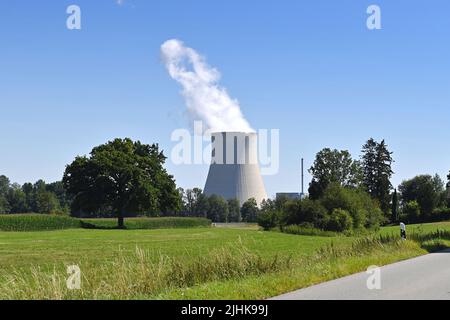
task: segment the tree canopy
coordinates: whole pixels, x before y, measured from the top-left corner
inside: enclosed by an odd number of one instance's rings
[[[366,190],[372,197],[380,202],[380,206],[386,216],[390,210],[392,185],[390,180],[393,174],[392,165],[394,161],[392,157],[392,152],[389,151],[384,139],[379,143],[372,138],[370,138],[362,148],[362,155],[363,179],[362,178],[363,185]]]
[[[309,190],[309,194],[312,199],[317,199],[321,197],[323,193],[330,184],[336,183],[343,187],[355,187],[360,184],[362,172],[359,161],[353,160],[350,153],[346,150],[333,150],[326,148],[317,153],[313,166],[309,170],[313,178],[310,184]]]
[[[89,156],[78,157],[70,164],[66,168],[63,179],[63,183],[67,192],[73,196],[72,210],[80,212],[98,212],[104,210],[112,212],[117,216],[119,229],[124,227],[124,218],[130,214],[141,214],[154,215],[180,210],[181,200],[173,177],[169,175],[163,166],[166,158],[157,144],[149,145],[127,139],[116,139],[105,144],[93,148]]]
[[[416,201],[420,208],[421,216],[425,219],[431,215],[434,209],[445,204],[445,197],[444,183],[437,173],[435,176],[427,175],[420,175],[408,180],[403,181],[399,188],[402,204],[404,206],[410,202]]]

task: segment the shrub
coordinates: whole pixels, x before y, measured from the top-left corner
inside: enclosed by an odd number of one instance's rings
[[[407,220],[407,222],[411,223],[419,221],[421,213],[421,211],[420,206],[418,202],[414,200],[414,201],[407,202],[402,211],[402,218]]]
[[[283,223],[286,225],[298,225],[306,223],[310,223],[316,228],[322,228],[326,227],[327,215],[327,211],[324,206],[322,206],[320,202],[313,200],[307,199],[302,200],[295,200],[287,202],[285,206],[285,217]]]
[[[207,218],[211,219],[214,222],[227,222],[228,220],[228,216],[229,212],[228,209],[228,203],[223,197],[215,195],[211,195],[208,200],[209,202],[209,209],[207,214]]]
[[[368,212],[365,227],[369,229],[379,229],[381,224],[387,222],[383,212],[380,207],[376,207],[370,212]]]
[[[290,234],[303,235],[312,236],[333,237],[338,236],[338,233],[330,231],[326,231],[319,229],[306,225],[288,225],[283,228],[283,232]]]
[[[257,222],[259,211],[257,203],[255,199],[251,198],[245,202],[242,206],[241,209],[241,213],[243,221],[248,222]]]
[[[343,232],[352,229],[353,224],[353,220],[351,215],[345,210],[341,209],[334,209],[329,219],[328,220],[328,225],[327,229],[332,231]]]
[[[402,203],[405,207],[410,201],[416,201],[419,205],[420,213],[422,221],[430,219],[433,210],[443,204],[442,194],[444,193],[444,183],[438,175],[433,176],[429,175],[419,175],[409,180],[403,181],[399,187]]]
[[[446,207],[442,207],[444,208],[438,208],[434,210],[433,211],[432,216],[432,220],[435,221],[443,221],[450,220],[450,208]]]
[[[266,231],[276,227],[278,224],[279,226],[279,220],[280,212],[279,212],[275,210],[263,210],[258,216],[258,224]]]
[[[351,188],[345,188],[335,184],[332,184],[326,189],[324,194],[320,201],[323,206],[331,213],[335,209],[342,209],[348,212],[351,216],[353,220],[353,228],[358,229],[365,227],[376,227],[385,222],[385,219],[382,212],[379,207],[378,203],[370,197],[370,195],[362,190]]]

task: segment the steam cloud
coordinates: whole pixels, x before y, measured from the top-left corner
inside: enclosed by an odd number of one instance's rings
[[[206,62],[204,58],[193,49],[185,46],[181,41],[174,39],[165,42],[161,47],[161,54],[166,67],[171,77],[179,83],[180,83],[183,89],[182,91],[189,113],[194,120],[202,120],[212,132],[228,132],[232,131],[245,132],[254,132],[242,113],[238,101],[230,97],[225,89],[217,84],[220,79],[220,73],[216,69],[209,66]]]

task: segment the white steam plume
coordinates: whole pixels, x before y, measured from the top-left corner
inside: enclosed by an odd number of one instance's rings
[[[161,47],[161,54],[166,67],[171,77],[175,80],[180,83],[183,88],[182,93],[185,99],[188,110],[194,120],[202,120],[212,132],[228,132],[232,131],[245,132],[252,132],[254,131],[242,114],[238,101],[234,99],[230,98],[225,88],[218,85],[220,74],[217,70],[209,66],[206,62],[204,58],[191,48],[184,46],[183,42],[173,39],[165,42]]]

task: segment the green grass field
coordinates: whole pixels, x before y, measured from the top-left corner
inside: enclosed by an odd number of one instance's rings
[[[105,298],[186,299],[261,299],[309,285],[363,270],[370,264],[385,264],[427,253],[417,243],[410,241],[377,247],[360,254],[352,254],[352,244],[358,239],[354,237],[328,237],[308,236],[259,231],[256,227],[238,228],[201,228],[143,230],[99,230],[77,229],[31,232],[0,232],[0,287],[0,298]],[[42,288],[43,284],[36,280],[37,274],[43,275],[58,271],[59,276],[64,276],[65,266],[79,264],[91,288],[82,294],[73,296],[50,287]],[[140,282],[155,276],[152,269],[159,268],[163,270],[168,267],[185,281],[178,282],[166,275],[166,282],[157,284],[150,288],[131,289],[132,281]],[[144,270],[141,275],[122,278],[121,291],[95,289],[94,286],[114,280],[103,278],[102,272],[128,272],[139,273],[140,267]],[[431,232],[438,229],[450,231],[450,221],[432,224],[408,226],[408,231]],[[248,260],[251,265],[247,264],[248,274],[221,275],[219,268],[240,268],[242,261],[232,261],[234,252],[242,260]],[[335,248],[345,249],[341,255],[318,254],[320,249],[331,245]],[[196,279],[184,279],[191,273],[209,273],[219,272],[219,276]],[[398,226],[382,228],[379,233],[385,235],[398,233]],[[288,259],[292,261],[279,269],[276,264]],[[39,295],[47,290],[60,294]],[[29,283],[34,292],[22,288]],[[22,291],[14,291],[14,282]],[[8,278],[8,274],[14,274],[14,281]],[[94,295],[96,291],[104,293]]]
[[[75,229],[55,231],[29,232],[0,232],[0,264],[3,268],[12,267],[25,267],[35,265],[52,267],[56,263],[71,264],[81,262],[87,262],[102,263],[115,257],[119,251],[132,254],[137,247],[153,253],[155,257],[161,254],[186,259],[193,259],[210,251],[229,245],[236,245],[240,242],[251,251],[267,256],[281,254],[297,256],[310,254],[319,248],[337,239],[335,238],[291,235],[274,232],[265,232],[252,228],[239,229],[229,228],[194,228],[190,229],[127,230],[95,230]],[[339,242],[351,242],[351,238],[339,238]]]

